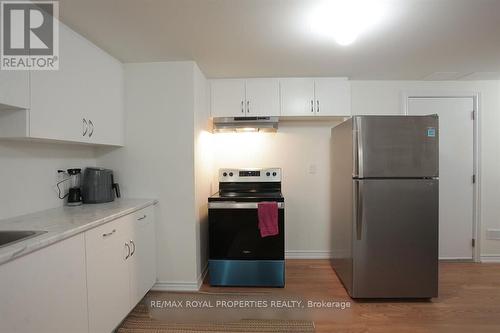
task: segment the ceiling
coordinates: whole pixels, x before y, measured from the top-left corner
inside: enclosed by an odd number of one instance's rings
[[[332,76],[345,76],[355,79],[500,79],[500,0],[381,0],[389,9],[386,20],[370,31],[365,32],[350,46],[340,46],[332,40],[318,37],[312,33],[306,17],[320,0],[71,0],[60,0],[60,16],[62,21],[123,62],[148,62],[186,60],[195,60],[208,77]]]

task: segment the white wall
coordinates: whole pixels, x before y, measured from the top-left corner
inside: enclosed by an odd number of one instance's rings
[[[282,121],[279,125],[278,133],[225,133],[213,134],[214,167],[216,172],[219,168],[262,167],[281,167],[283,171],[283,177],[282,186],[286,204],[285,217],[285,223],[286,249],[288,257],[328,257],[331,245],[329,232],[330,224],[330,132],[332,127],[339,122],[331,121]]]
[[[420,81],[352,81],[352,106],[354,114],[367,114],[374,113],[397,114],[402,111],[403,92],[415,93],[438,94],[461,93],[480,93],[479,127],[481,144],[480,159],[481,174],[480,185],[480,195],[481,201],[480,210],[481,228],[481,255],[500,256],[500,241],[492,240],[486,240],[484,236],[485,232],[488,228],[500,228],[500,207],[499,203],[500,195],[500,156],[499,152],[500,142],[500,133],[499,129],[500,119],[500,82],[496,81],[442,81],[438,82]]]
[[[208,212],[207,197],[212,194],[212,176],[213,172],[212,135],[210,132],[209,123],[210,112],[209,103],[209,83],[195,63],[194,70],[194,148],[194,171],[195,215],[197,240],[197,275],[200,282],[207,265],[208,257]]]
[[[47,143],[40,143],[24,141],[0,141],[0,182],[1,186],[0,197],[0,219],[16,216],[47,209],[62,206],[65,201],[58,199],[54,187],[56,182],[58,169],[81,168],[88,166],[95,166],[94,149],[88,146]]]
[[[124,148],[114,149],[101,149],[97,151],[98,165],[114,169],[124,197],[152,197],[160,200],[157,218],[157,248],[158,280],[163,287],[169,289],[196,289],[200,269],[198,264],[199,250],[195,209],[194,127],[195,119],[194,114],[195,102],[194,85],[195,77],[194,70],[196,65],[192,62],[170,62],[166,63],[141,63],[125,65],[125,97],[126,141]],[[203,118],[201,108],[199,108],[199,119]]]

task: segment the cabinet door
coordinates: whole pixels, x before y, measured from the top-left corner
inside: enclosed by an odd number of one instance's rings
[[[275,79],[248,79],[246,82],[246,116],[280,116],[280,102],[279,97],[280,91],[279,80]]]
[[[87,276],[89,323],[89,332],[99,333],[104,332],[109,333],[120,323],[130,310],[129,274],[128,269],[128,245],[131,235],[131,224],[128,215],[114,221],[85,232],[87,263]]]
[[[86,57],[86,61],[93,70],[93,83],[86,93],[90,98],[89,103],[93,104],[86,112],[86,116],[90,119],[90,124],[88,136],[91,143],[100,144],[115,145],[119,146],[123,145],[124,129],[124,100],[123,91],[124,87],[123,68],[121,63],[93,45],[88,42]]]
[[[29,98],[29,71],[18,71],[0,70],[0,109],[14,109],[18,108],[22,109],[26,109],[30,107]]]
[[[311,116],[315,115],[314,100],[314,80],[309,78],[289,78],[280,80],[281,90],[281,116]]]
[[[212,117],[234,117],[245,116],[245,80],[239,79],[220,79],[211,81],[211,113]]]
[[[81,333],[88,332],[86,275],[85,274],[85,248],[84,235],[80,234],[4,264],[0,266],[0,332],[18,333],[35,332],[45,333],[58,332],[76,332]]]
[[[315,81],[315,107],[316,115],[321,116],[351,116],[351,100],[350,83],[347,79],[335,78],[317,78]]]
[[[93,70],[88,68],[85,61],[86,49],[86,44],[75,38],[74,32],[61,23],[59,29],[59,71],[32,71],[31,78],[30,136],[35,138],[52,139],[70,141],[87,142],[88,138],[84,135],[83,118],[88,118],[86,114],[90,107],[89,100],[93,97],[86,94],[92,83],[91,78]]]
[[[154,207],[150,206],[131,215],[133,219],[133,227],[131,243],[133,253],[129,261],[130,285],[130,290],[132,306],[136,305],[152,287],[156,281],[156,258],[155,235],[155,224]]]
[[[123,69],[120,63],[84,38],[61,23],[59,31],[60,57],[59,71],[32,71],[31,79],[30,137],[39,138],[102,144],[123,145]]]

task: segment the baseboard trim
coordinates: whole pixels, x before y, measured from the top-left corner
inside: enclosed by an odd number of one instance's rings
[[[204,268],[202,272],[196,281],[190,282],[192,281],[176,281],[172,282],[166,281],[157,281],[151,290],[156,291],[199,291],[208,272],[208,262]]]
[[[500,256],[496,255],[484,255],[480,257],[481,264],[482,263],[500,263]]]
[[[285,251],[285,258],[288,259],[331,259],[332,257],[332,252],[330,251],[305,250],[287,250],[289,251]]]
[[[184,282],[180,281],[176,282],[158,281],[157,281],[151,290],[156,291],[197,291],[199,290],[197,281],[189,282]]]
[[[203,284],[203,282],[205,278],[208,273],[208,261],[205,265],[203,270],[201,274],[198,278],[198,282],[197,284],[198,290],[200,289]]]

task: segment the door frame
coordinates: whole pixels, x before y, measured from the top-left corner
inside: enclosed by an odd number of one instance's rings
[[[416,92],[407,91],[402,93],[402,108],[404,115],[408,115],[409,101],[410,98],[472,98],[474,115],[473,124],[473,169],[476,179],[475,183],[473,185],[473,219],[472,223],[473,227],[472,233],[474,242],[472,261],[476,262],[480,262],[481,244],[481,216],[479,207],[480,207],[481,200],[480,196],[481,190],[481,143],[479,133],[480,133],[481,95],[479,92],[450,92],[448,91]]]

